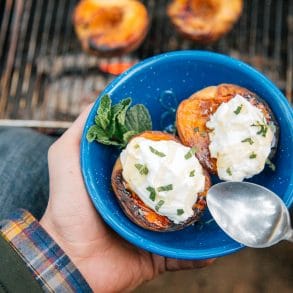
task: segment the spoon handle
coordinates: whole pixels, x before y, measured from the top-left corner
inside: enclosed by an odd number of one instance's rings
[[[290,229],[286,235],[284,239],[290,242],[293,242],[293,229]]]

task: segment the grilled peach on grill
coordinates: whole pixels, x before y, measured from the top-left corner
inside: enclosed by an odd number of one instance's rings
[[[145,37],[148,29],[149,20],[147,11],[144,5],[140,2],[136,0],[81,0],[77,5],[74,11],[73,19],[75,30],[84,50],[91,53],[102,56],[112,56],[125,54],[136,49],[141,43]]]
[[[182,223],[176,224],[174,223],[165,216],[160,215],[144,204],[144,202],[140,199],[138,195],[133,192],[123,178],[122,173],[122,167],[120,159],[118,158],[113,169],[111,181],[114,192],[121,206],[125,213],[134,223],[146,229],[160,232],[167,231],[171,231],[183,229],[185,227],[190,225],[198,220],[202,212],[206,206],[206,199],[205,199],[207,192],[211,185],[210,177],[204,169],[205,181],[205,188],[203,192],[198,194],[198,198],[193,207],[194,215]],[[171,140],[178,141],[173,135],[156,131],[148,131],[138,135],[140,136],[154,141],[165,140]]]
[[[230,31],[235,23],[241,15],[243,4],[243,0],[173,0],[168,7],[167,12],[171,21],[177,30],[184,36],[189,39],[202,43],[211,43],[217,40]]]
[[[210,130],[206,127],[206,123],[211,115],[215,112],[222,102],[227,102],[238,94],[245,98],[253,105],[260,109],[264,115],[267,123],[273,122],[276,127],[277,123],[268,105],[254,93],[242,87],[231,84],[219,84],[221,85],[207,87],[195,93],[187,99],[182,101],[177,109],[176,122],[178,132],[180,139],[184,145],[190,146],[196,146],[197,150],[196,155],[202,166],[207,169],[211,173],[217,173],[217,168],[216,159],[210,157],[209,147],[210,141],[208,134]],[[276,150],[274,146],[272,149],[270,157],[273,155]],[[277,140],[278,136],[276,131],[275,137]],[[275,146],[278,145],[276,141]]]

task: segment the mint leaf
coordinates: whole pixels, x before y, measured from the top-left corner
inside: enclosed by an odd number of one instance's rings
[[[108,132],[109,135],[112,136],[116,133],[117,124],[116,119],[117,115],[119,115],[119,114],[122,109],[122,105],[118,104],[117,104],[113,106],[112,105],[111,112],[111,118],[109,127]]]
[[[160,200],[155,207],[155,210],[158,211],[159,211],[159,210],[163,205],[165,202],[164,200]]]
[[[122,137],[123,143],[122,142],[123,146],[126,146],[128,142],[133,136],[137,134],[137,132],[135,131],[130,130],[132,131],[127,131],[127,132],[123,134],[123,139]]]
[[[261,136],[266,137],[267,132],[268,130],[268,126],[264,120],[263,123],[262,123],[258,121],[255,122],[257,123],[250,125],[254,127],[259,127],[259,131],[256,133],[259,135],[263,135]]]
[[[122,101],[122,105],[123,107],[119,114],[118,113],[116,120],[117,118],[117,123],[118,127],[115,134],[120,138],[122,134],[122,140],[123,138],[123,133],[127,132],[128,130],[126,126],[125,125],[125,120],[126,114],[131,103],[131,99],[129,98]],[[118,133],[117,131],[118,129]]]
[[[105,137],[100,137],[97,139],[95,140],[102,144],[108,145],[112,145],[116,146],[121,147],[121,144],[118,142],[113,140],[109,140],[108,137],[104,136]]]
[[[94,125],[90,127],[86,135],[86,137],[89,143],[90,142],[91,142],[95,140],[98,136],[98,131],[99,129],[97,125]]]
[[[173,190],[173,184],[168,184],[170,185],[162,186],[158,187],[157,190],[158,192],[167,191]]]
[[[193,171],[190,171],[189,176],[190,177],[194,177],[195,175],[195,170],[191,170]]]
[[[253,152],[252,152],[249,157],[251,159],[255,159],[257,156],[257,154]]]
[[[119,125],[123,126],[125,125],[125,121],[126,113],[132,101],[131,102],[131,98],[128,98],[123,100],[119,103],[122,105],[122,109],[121,110],[117,116],[117,121],[119,124]]]
[[[156,192],[154,188],[150,186],[149,186],[145,189],[150,192],[149,198],[153,201],[155,201],[156,196]]]
[[[152,121],[149,112],[145,106],[141,104],[137,104],[129,109],[126,115],[125,124],[128,130],[134,130],[138,133],[140,133],[147,130],[151,130],[152,128]]]
[[[230,168],[230,167],[226,169],[226,173],[230,176],[232,176],[232,172]]]
[[[159,151],[151,146],[149,146],[150,151],[156,155],[160,157],[165,157],[166,155],[162,152]]]
[[[237,107],[235,111],[232,111],[237,115],[241,112],[243,105],[242,103],[241,105]]]
[[[138,170],[141,175],[147,175],[149,171],[146,165],[140,164],[135,164],[136,169]]]
[[[194,146],[185,154],[184,158],[187,160],[191,158],[192,158],[192,157],[197,151],[197,150],[195,146]]]
[[[248,142],[251,146],[254,142],[251,137],[249,137],[245,139],[240,142],[244,142],[242,143]]]
[[[89,129],[86,136],[88,141],[91,142],[95,140],[103,144],[110,145],[114,145],[119,146],[120,144],[119,142],[109,139],[109,138],[106,132],[100,127],[96,125],[94,125],[89,128]]]
[[[127,130],[124,126],[125,122],[125,118],[126,112],[131,104],[131,100],[132,99],[128,98],[120,101],[121,102],[117,104],[113,106],[112,105],[111,114],[111,122],[109,130],[109,135],[115,136],[116,137],[122,139],[123,135],[123,132],[127,132]]]
[[[101,99],[100,105],[97,111],[97,116],[96,114],[95,121],[97,125],[99,125],[105,130],[108,126],[110,122],[111,112],[111,104],[112,102],[109,96],[108,95],[104,95]]]

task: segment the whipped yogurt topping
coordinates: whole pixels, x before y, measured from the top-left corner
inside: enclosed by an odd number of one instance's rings
[[[140,198],[145,204],[159,214],[167,217],[176,224],[185,221],[194,214],[192,208],[197,199],[199,193],[204,191],[205,183],[205,177],[201,166],[194,154],[194,150],[177,142],[169,140],[154,141],[141,137],[136,137],[131,140],[125,149],[121,152],[120,159],[122,164],[123,170],[122,174],[124,179],[130,187]]]
[[[246,178],[249,178],[261,172],[264,168],[266,160],[270,153],[275,140],[275,128],[273,124],[268,124],[261,110],[254,106],[240,95],[237,95],[226,103],[222,103],[210,118],[206,125],[211,131],[209,134],[210,142],[209,148],[211,157],[217,159],[217,171],[220,179],[228,181],[242,181]]]

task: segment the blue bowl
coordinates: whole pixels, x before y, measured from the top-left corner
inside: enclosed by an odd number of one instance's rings
[[[101,95],[109,94],[115,104],[123,98],[132,97],[133,104],[142,103],[150,110],[153,122],[153,129],[158,130],[171,128],[174,122],[176,109],[181,100],[188,98],[191,94],[205,87],[222,83],[233,83],[244,87],[256,93],[267,102],[273,111],[280,127],[280,135],[279,146],[274,161],[276,168],[275,172],[267,168],[260,174],[253,177],[251,181],[264,186],[278,194],[288,207],[293,203],[293,174],[292,170],[293,158],[293,111],[287,100],[274,84],[260,73],[244,63],[226,56],[210,52],[196,51],[181,51],[159,55],[148,59],[136,65],[121,75],[108,85]],[[125,215],[118,203],[111,189],[111,174],[114,163],[120,153],[113,147],[105,146],[98,143],[88,143],[86,139],[86,132],[94,122],[94,117],[100,102],[97,100],[86,122],[81,144],[81,161],[84,180],[89,194],[95,206],[105,221],[119,234],[124,238],[135,245],[151,252],[168,257],[184,259],[202,259],[218,257],[240,250],[244,246],[234,241],[223,232],[212,219],[208,211],[205,211],[201,221],[180,231],[163,233],[148,231],[132,223]]]

